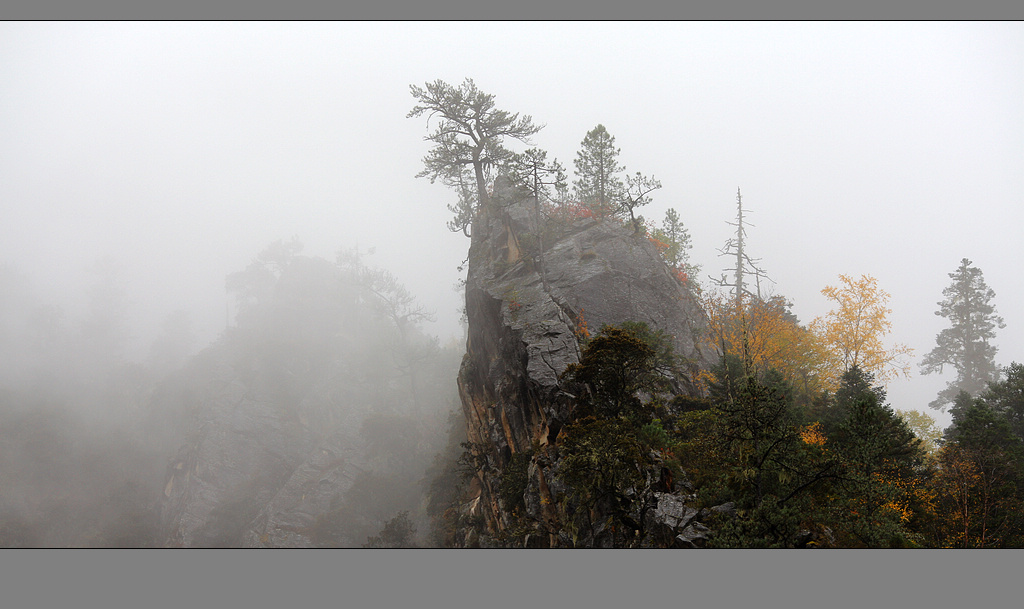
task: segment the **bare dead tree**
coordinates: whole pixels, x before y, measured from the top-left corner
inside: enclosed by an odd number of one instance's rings
[[[726,273],[732,273],[733,278],[731,282],[725,273],[718,279],[709,276],[712,282],[721,287],[731,288],[732,293],[737,302],[741,301],[745,295],[762,299],[761,286],[761,279],[772,281],[764,270],[759,267],[761,258],[753,259],[746,253],[745,244],[746,235],[745,228],[749,223],[745,221],[740,189],[737,188],[737,211],[736,222],[726,222],[736,228],[736,235],[728,240],[723,248],[719,250],[723,256],[730,256],[735,258],[734,267],[725,269]],[[755,284],[756,293],[747,288],[747,276],[753,277]]]

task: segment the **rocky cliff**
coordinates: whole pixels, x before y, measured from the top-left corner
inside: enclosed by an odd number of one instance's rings
[[[697,344],[705,318],[692,290],[671,274],[655,246],[628,223],[594,218],[553,220],[544,216],[531,197],[520,197],[499,185],[491,206],[483,210],[473,224],[466,293],[469,336],[458,382],[467,428],[478,468],[472,484],[466,522],[478,523],[465,531],[465,544],[471,546],[515,537],[511,545],[550,546],[572,545],[559,535],[554,508],[560,489],[556,475],[558,434],[570,419],[574,400],[559,389],[559,378],[568,365],[579,362],[581,340],[605,326],[636,320],[670,336],[675,351],[691,374],[708,365]],[[697,513],[684,506],[681,494],[661,501],[656,513],[680,534]],[[508,495],[503,498],[500,486],[515,475],[526,475],[523,504],[526,517],[513,517]],[[676,392],[696,396],[695,387],[684,378]]]
[[[187,440],[167,467],[159,509],[167,546],[274,547],[361,546],[399,511],[409,511],[422,533],[427,529],[421,484],[427,467],[441,448],[429,428],[444,418],[455,375],[454,364],[434,344],[413,342],[414,332],[395,324],[405,314],[392,308],[407,301],[405,293],[362,267],[299,256],[271,249],[229,282],[244,298],[236,326],[194,360],[182,378],[179,402],[191,411]],[[544,217],[531,198],[518,197],[499,183],[493,202],[474,221],[466,289],[468,339],[457,382],[470,448],[466,461],[475,469],[454,535],[439,543],[469,546],[606,546],[619,544],[607,526],[592,527],[585,535],[567,533],[564,520],[568,490],[559,475],[559,444],[573,420],[577,400],[561,386],[563,371],[581,359],[581,345],[604,326],[636,320],[667,337],[680,359],[683,373],[673,377],[672,395],[697,395],[690,378],[707,364],[698,346],[704,315],[691,289],[668,270],[655,246],[630,226],[610,219]],[[628,515],[646,533],[631,545],[694,546],[701,537],[698,511],[689,506],[685,476],[663,476],[655,457],[644,459],[645,475],[658,480],[644,485],[643,513]]]
[[[309,547],[320,545],[318,520],[332,511],[332,503],[348,491],[360,473],[370,468],[358,421],[349,420],[362,413],[333,406],[324,386],[315,387],[297,404],[285,405],[264,384],[243,379],[223,352],[231,350],[223,346],[202,354],[204,381],[197,392],[188,439],[168,466],[161,501],[162,518],[166,532],[166,545],[174,547]],[[357,546],[365,539],[354,538],[334,539],[338,545]],[[333,410],[336,414],[329,421],[322,415]]]
[[[418,484],[444,437],[444,422],[455,398],[453,383],[458,358],[455,348],[441,349],[410,324],[399,329],[389,313],[408,314],[393,307],[411,305],[412,299],[388,275],[352,262],[338,263],[291,254],[270,256],[281,248],[264,253],[246,271],[233,276],[232,283],[245,298],[236,326],[191,361],[181,376],[176,400],[189,419],[186,440],[167,466],[159,508],[164,545],[178,547],[360,547],[398,513],[407,511],[423,533],[428,528],[420,507],[422,490]]]

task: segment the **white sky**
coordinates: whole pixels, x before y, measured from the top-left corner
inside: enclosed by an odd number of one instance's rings
[[[142,342],[169,312],[190,309],[208,340],[224,327],[224,275],[242,268],[269,242],[298,234],[308,254],[332,258],[340,247],[377,248],[369,262],[393,271],[439,317],[432,330],[444,340],[458,333],[459,295],[451,289],[469,240],[445,229],[452,192],[414,176],[427,149],[425,120],[404,117],[414,103],[408,86],[440,78],[456,85],[470,76],[504,108],[548,125],[533,140],[569,168],[585,132],[602,122],[615,138],[627,170],[656,176],[664,186],[643,214],[660,220],[668,206],[676,208],[693,236],[693,260],[716,277],[730,262],[717,254],[730,234],[737,186],[750,213],[748,246],[805,323],[830,308],[819,290],[842,274],[873,274],[892,296],[894,340],[917,349],[913,378],[890,383],[889,399],[898,408],[923,410],[948,378],[917,375],[917,365],[947,321],[934,315],[949,275],[965,256],[982,270],[1008,327],[998,332],[999,364],[1024,360],[1020,231],[1024,176],[1024,24],[1018,23],[386,23],[17,23],[0,23],[0,260],[29,275],[45,295],[81,294],[91,267],[106,255],[116,259],[135,306],[132,321]]]

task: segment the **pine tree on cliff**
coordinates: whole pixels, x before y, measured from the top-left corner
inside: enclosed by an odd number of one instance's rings
[[[921,370],[922,374],[941,372],[944,364],[952,365],[957,371],[957,379],[948,385],[929,406],[943,411],[962,390],[973,396],[985,389],[988,383],[998,380],[999,370],[994,360],[997,348],[989,342],[995,336],[994,329],[1005,327],[1003,319],[995,313],[995,307],[990,303],[996,293],[985,283],[981,270],[971,265],[971,261],[964,257],[957,271],[948,275],[954,282],[943,290],[944,300],[938,303],[941,308],[935,314],[950,319],[951,327],[943,330],[936,336],[936,346],[923,359]]]
[[[626,170],[618,161],[619,149],[614,146],[614,137],[609,134],[604,126],[599,124],[585,136],[575,160],[577,179],[574,184],[575,193],[580,203],[586,206],[597,216],[619,215],[628,216],[636,231],[640,232],[641,226],[635,215],[635,209],[650,202],[650,193],[661,188],[660,182],[653,177],[643,176],[639,171],[634,175],[627,175],[625,183],[616,175]]]
[[[494,95],[484,93],[478,89],[472,79],[467,78],[460,86],[455,87],[441,80],[426,84],[424,89],[410,84],[410,92],[418,102],[406,117],[418,117],[426,113],[429,123],[431,118],[438,118],[434,131],[423,138],[435,145],[423,159],[424,168],[416,177],[429,177],[432,184],[439,178],[445,185],[455,189],[459,197],[458,202],[447,207],[455,214],[448,226],[453,232],[462,231],[469,237],[471,224],[477,208],[488,201],[487,171],[512,159],[513,153],[502,145],[506,137],[528,143],[530,137],[540,131],[543,126],[533,124],[531,115],[523,116],[494,108]]]
[[[579,202],[587,206],[596,214],[601,216],[613,214],[625,188],[618,174],[624,171],[624,167],[619,164],[618,157],[620,149],[614,146],[615,138],[611,136],[603,125],[599,124],[587,134],[581,143],[581,147],[574,162],[576,167],[575,174],[578,178],[574,183],[574,190]]]

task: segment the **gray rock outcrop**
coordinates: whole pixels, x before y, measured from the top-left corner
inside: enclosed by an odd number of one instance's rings
[[[627,223],[589,218],[561,223],[543,219],[532,197],[519,198],[509,189],[496,188],[495,202],[474,220],[466,292],[466,308],[469,321],[467,352],[460,371],[459,386],[469,439],[487,462],[473,481],[469,516],[483,519],[488,535],[499,537],[513,524],[509,511],[502,506],[498,490],[500,474],[517,452],[540,450],[553,443],[570,416],[571,400],[559,390],[559,378],[568,365],[579,362],[581,337],[596,334],[603,325],[639,321],[670,336],[675,350],[691,373],[708,366],[698,344],[705,317],[692,290],[672,275],[653,244]],[[530,465],[530,486],[524,499],[532,520],[541,523],[554,517],[550,507],[556,499],[551,487],[557,485],[546,457],[537,456]],[[541,541],[532,541],[541,546],[563,544],[553,535]],[[697,394],[691,383],[678,388],[680,393]]]
[[[451,357],[443,360],[430,345],[412,361],[407,355],[421,346],[412,326],[403,335],[363,292],[365,268],[354,274],[321,259],[296,257],[274,263],[273,271],[254,265],[247,273],[259,297],[236,327],[230,328],[220,340],[193,359],[182,376],[178,400],[190,419],[185,441],[167,466],[159,509],[165,545],[176,547],[359,547],[399,510],[417,509],[418,483],[429,464],[424,456],[436,453],[433,415],[452,402],[454,371]],[[394,434],[407,441],[388,441]]]

